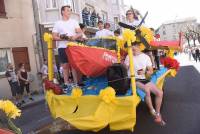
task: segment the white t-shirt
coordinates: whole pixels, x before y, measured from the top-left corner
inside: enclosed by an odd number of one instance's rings
[[[111,31],[107,29],[103,29],[98,31],[97,30],[95,37],[97,38],[110,36],[114,36],[114,33]]]
[[[152,66],[151,60],[149,56],[143,53],[142,53],[136,56],[133,55],[133,61],[134,65],[135,77],[137,79],[145,79],[145,74],[141,75],[140,76],[137,72],[139,71],[137,70],[144,69],[142,70],[146,72],[146,68],[150,66]],[[128,76],[130,76],[130,72],[129,65],[130,61],[129,63],[129,57],[127,54],[127,56],[124,63],[125,63],[125,64],[128,68]]]
[[[62,20],[56,22],[53,28],[52,32],[54,33],[58,33],[59,35],[63,34],[67,34],[67,36],[72,36],[76,35],[76,33],[75,29],[80,28],[78,22],[76,20],[70,19],[66,21]],[[65,48],[67,47],[66,43],[68,42],[66,41],[57,41],[58,48]]]
[[[127,21],[126,24],[133,26],[138,26],[140,24],[140,20],[135,20],[132,22]]]
[[[42,74],[43,75],[48,75],[48,66],[44,64],[43,64],[40,70],[40,71]]]

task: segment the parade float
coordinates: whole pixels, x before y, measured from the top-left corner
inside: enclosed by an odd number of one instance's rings
[[[141,51],[146,48],[151,49],[162,49],[166,51],[166,57],[162,60],[163,66],[161,69],[154,72],[150,79],[162,90],[165,77],[170,76],[175,76],[179,68],[178,62],[173,57],[174,51],[181,51],[181,41],[165,42],[155,41],[153,39],[153,33],[147,28],[142,26],[133,28],[124,26],[123,35],[123,40],[116,37],[99,38],[91,39],[88,43],[84,44],[76,43],[72,42],[68,43],[66,50],[67,55],[69,58],[69,62],[71,66],[89,78],[84,81],[85,86],[81,87],[74,87],[71,92],[64,93],[58,84],[53,83],[54,74],[53,73],[53,54],[52,35],[47,33],[44,34],[44,39],[48,45],[48,79],[45,83],[46,93],[46,100],[53,118],[60,118],[64,120],[74,128],[85,131],[92,131],[96,132],[108,126],[111,131],[122,130],[128,130],[133,131],[136,123],[136,109],[138,105],[145,97],[145,93],[136,87],[134,75],[134,63],[132,59],[132,51],[131,47],[134,42],[140,42]],[[130,59],[130,63],[131,85],[129,90],[124,95],[117,95],[115,89],[108,85],[109,82],[105,75],[107,68],[116,63],[120,63],[122,59],[121,51],[127,52]]]

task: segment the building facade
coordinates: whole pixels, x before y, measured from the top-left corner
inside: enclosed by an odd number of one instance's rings
[[[63,5],[70,5],[72,9],[72,18],[77,20],[77,21],[81,23],[83,22],[82,15],[82,10],[86,7],[91,12],[95,10],[95,12],[99,14],[101,18],[104,22],[109,22],[111,25],[111,29],[113,30],[117,28],[118,28],[117,23],[120,21],[125,21],[125,6],[123,0],[72,0],[32,0],[35,6],[34,9],[34,14],[38,17],[36,17],[37,22],[35,23],[39,25],[39,27],[36,33],[40,33],[39,37],[37,38],[41,39],[44,32],[51,32],[55,22],[61,19],[61,15],[60,10]],[[96,26],[87,26],[87,31],[86,31],[90,37],[92,37],[98,29]],[[42,48],[40,49],[42,52],[41,57],[46,58],[47,54],[47,49],[45,44],[46,43],[41,40],[41,44]]]
[[[33,83],[31,83],[31,90],[38,90],[38,88],[36,80],[36,76],[39,67],[37,49],[35,42],[35,32],[36,34],[35,27],[33,13],[32,5],[32,1],[28,0],[0,0],[0,55],[0,98],[6,98],[11,96],[10,87],[6,78],[5,77],[5,73],[7,64],[10,63],[14,64],[16,69],[19,63],[25,63],[26,68],[34,79]]]
[[[39,22],[42,26],[43,24],[45,28],[50,28],[50,31],[53,26],[54,22],[60,19],[61,19],[60,8],[64,5],[70,5],[72,8],[72,17],[80,22],[82,22],[82,11],[86,6],[91,12],[94,10],[98,13],[104,22],[108,22],[114,24],[118,23],[120,21],[124,21],[125,19],[125,6],[123,0],[77,0],[35,0],[37,4],[38,8],[39,16]]]
[[[168,21],[164,23],[159,27],[158,32],[160,34],[161,40],[179,40],[179,34],[180,32],[184,32],[186,31],[188,27],[195,26],[197,23],[197,19],[195,18],[186,18],[184,19],[178,19],[176,20]]]

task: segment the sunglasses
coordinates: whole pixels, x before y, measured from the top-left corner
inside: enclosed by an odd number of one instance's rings
[[[127,13],[126,16],[129,15],[134,14],[132,13]]]

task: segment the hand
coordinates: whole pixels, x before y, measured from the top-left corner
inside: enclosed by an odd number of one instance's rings
[[[73,41],[75,40],[75,37],[73,36],[68,36],[68,40]]]
[[[142,75],[145,74],[145,71],[142,69],[138,70],[137,73],[138,75]]]
[[[60,39],[67,40],[70,38],[66,35],[68,34],[61,34],[60,37]]]

